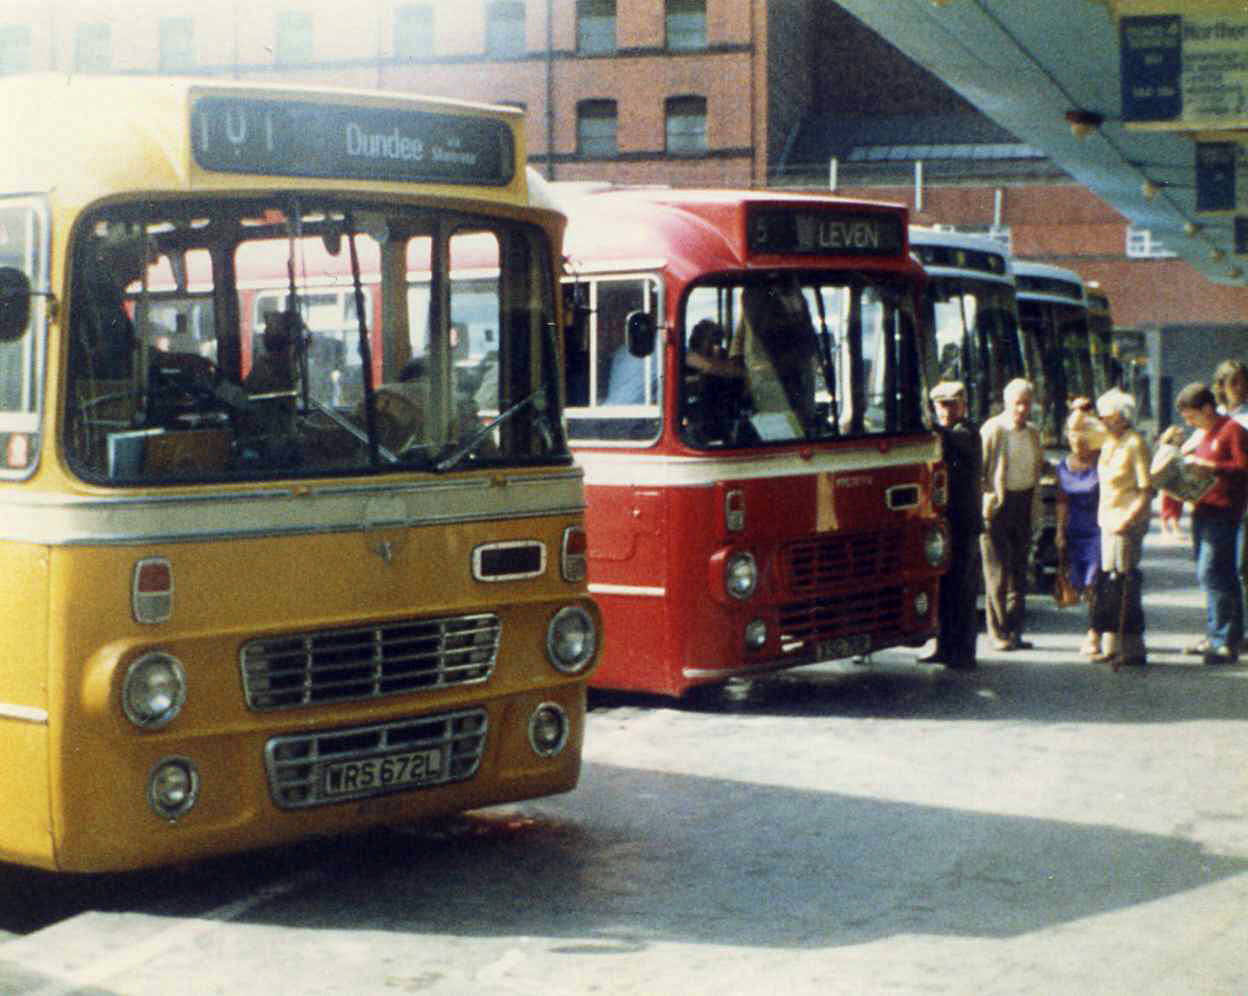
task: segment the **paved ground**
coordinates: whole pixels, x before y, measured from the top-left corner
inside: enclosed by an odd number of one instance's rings
[[[981,669],[966,675],[911,664],[911,655],[883,654],[872,670],[830,664],[729,687],[717,701],[690,706],[626,697],[597,698],[591,718],[583,783],[570,795],[468,817],[439,828],[402,829],[151,875],[64,883],[17,873],[0,878],[0,926],[25,934],[0,945],[0,993],[196,993],[663,994],[1063,993],[1242,994],[1248,985],[1248,668],[1203,668],[1180,650],[1199,630],[1204,611],[1186,550],[1162,545],[1154,534],[1145,548],[1150,667],[1116,673],[1077,658],[1083,619],[1041,597],[1031,601],[1033,651],[985,656]]]

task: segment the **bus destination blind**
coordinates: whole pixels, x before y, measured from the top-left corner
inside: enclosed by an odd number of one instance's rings
[[[224,172],[340,179],[506,185],[514,176],[514,149],[510,129],[503,120],[409,109],[362,107],[203,95],[192,108],[192,152],[202,169]]]
[[[894,215],[851,213],[838,213],[787,208],[762,208],[751,210],[748,219],[747,244],[750,253],[759,254],[862,255],[894,256],[902,254],[904,245],[904,230],[901,220]]]

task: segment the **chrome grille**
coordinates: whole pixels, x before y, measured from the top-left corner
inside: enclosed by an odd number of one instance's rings
[[[881,589],[872,589],[780,605],[779,618],[781,646],[787,652],[793,652],[813,642],[866,633],[877,639],[901,631],[903,620],[903,590],[900,586]]]
[[[243,688],[248,707],[258,711],[373,698],[485,682],[493,672],[502,630],[497,615],[482,614],[430,620],[410,620],[379,625],[259,638],[245,643],[240,654]]]
[[[485,709],[477,708],[427,717],[310,734],[275,737],[265,744],[265,762],[273,803],[284,809],[297,809],[411,789],[431,787],[470,779],[477,771],[485,749],[488,721]],[[430,778],[397,786],[376,784],[353,791],[328,794],[326,783],[330,769],[341,764],[431,750],[441,751],[440,769]]]
[[[789,544],[784,548],[783,563],[786,582],[790,590],[797,592],[811,592],[836,585],[885,577],[898,573],[902,569],[902,530],[888,530],[879,532],[839,535],[807,539]]]

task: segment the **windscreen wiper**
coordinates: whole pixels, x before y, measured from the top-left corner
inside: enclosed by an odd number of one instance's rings
[[[434,470],[441,472],[450,470],[475,451],[489,436],[493,429],[511,419],[514,415],[527,406],[535,403],[540,399],[545,400],[547,385],[543,384],[529,395],[512,405],[488,423],[479,428],[468,440],[434,463]],[[537,422],[544,439],[553,439],[544,411],[540,411]]]

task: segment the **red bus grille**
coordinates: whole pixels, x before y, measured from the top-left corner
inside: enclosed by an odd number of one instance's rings
[[[785,547],[783,561],[786,582],[790,590],[797,592],[811,592],[851,582],[859,582],[899,574],[902,562],[902,531],[897,529],[870,533],[840,534],[823,538],[814,538],[793,543]]]
[[[903,623],[903,587],[891,587],[882,589],[872,589],[784,604],[779,609],[780,636],[782,648],[787,652],[797,649],[794,644],[806,645],[831,639],[869,633],[873,639],[902,632]]]

